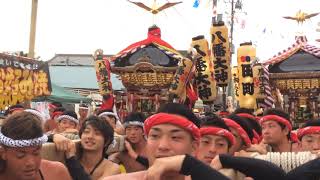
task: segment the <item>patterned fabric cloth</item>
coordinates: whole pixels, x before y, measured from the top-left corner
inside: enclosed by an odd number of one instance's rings
[[[14,140],[8,137],[7,137],[0,132],[0,144],[10,147],[23,147],[38,146],[44,144],[46,141],[47,143],[48,137],[45,135],[44,135],[40,137],[32,139],[24,140]]]
[[[71,116],[67,115],[62,115],[58,117],[57,120],[59,122],[63,119],[67,119],[76,123],[77,125],[79,122],[79,120]]]
[[[264,61],[264,65],[268,65],[278,63],[286,59],[301,49],[315,56],[320,57],[320,48],[317,47],[312,45],[307,44],[307,38],[304,36],[297,36],[296,38],[296,42],[290,47],[286,49],[269,59],[265,62]]]

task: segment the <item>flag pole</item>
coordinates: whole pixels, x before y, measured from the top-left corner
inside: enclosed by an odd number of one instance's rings
[[[29,44],[29,50],[28,57],[30,58],[34,58],[35,41],[36,35],[36,26],[37,14],[38,0],[32,0],[32,4],[31,19],[30,29]]]

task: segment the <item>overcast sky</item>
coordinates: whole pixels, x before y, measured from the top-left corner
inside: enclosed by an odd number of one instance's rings
[[[57,53],[72,53],[83,54],[92,53],[98,48],[102,48],[106,54],[114,54],[120,51],[132,43],[146,38],[147,28],[153,24],[152,15],[124,0],[39,0],[36,41],[36,55],[41,56],[44,61],[51,58]],[[296,22],[283,19],[282,16],[294,16],[299,9],[309,13],[320,12],[320,0],[243,0],[243,9],[247,14],[241,13],[237,14],[239,22],[245,21],[245,29],[241,28],[240,24],[236,25],[234,37],[236,46],[245,41],[252,41],[257,47],[258,56],[263,60],[267,59],[291,45],[294,41],[294,37],[299,28]],[[209,34],[212,10],[208,4],[208,0],[202,0],[198,8],[192,8],[194,0],[183,0],[183,3],[167,10],[156,17],[156,24],[162,29],[162,38],[178,50],[184,50],[189,48],[192,36],[205,35],[209,40]],[[0,35],[0,51],[28,51],[31,8],[31,0],[0,0],[0,20],[1,24]],[[320,22],[320,15],[304,23],[303,28],[311,44],[317,44],[313,41],[320,36],[316,31],[318,22]],[[150,6],[154,0],[139,0]],[[219,11],[225,11],[227,7],[220,5]],[[168,1],[166,0],[158,0],[159,5]],[[223,5],[223,0],[219,2]]]

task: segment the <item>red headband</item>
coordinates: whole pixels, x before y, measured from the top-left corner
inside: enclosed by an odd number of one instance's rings
[[[56,116],[61,115],[64,113],[60,111],[55,111],[57,112],[53,112],[52,115],[52,119]]]
[[[298,130],[297,134],[299,139],[301,139],[304,135],[311,134],[320,133],[320,126],[307,126],[309,127],[302,128]]]
[[[51,109],[54,109],[58,107],[52,104],[50,104],[47,106]]]
[[[228,127],[230,127],[236,129],[236,130],[239,134],[240,136],[248,147],[249,146],[251,145],[251,141],[246,131],[238,124],[232,120],[227,118],[223,118],[223,119]]]
[[[200,127],[200,132],[201,136],[208,135],[214,135],[221,136],[227,139],[231,144],[231,145],[235,144],[235,138],[233,134],[227,130],[222,128],[212,127],[202,127],[201,129]]]
[[[254,139],[253,137],[252,144],[259,144],[261,140],[261,138],[257,132],[253,129]]]
[[[291,130],[290,137],[291,141],[295,143],[299,142],[299,140],[296,132],[292,131]]]
[[[156,125],[163,124],[167,123],[170,124],[176,125],[185,129],[191,133],[194,138],[194,139],[198,141],[200,138],[200,132],[198,127],[193,123],[187,119],[181,116],[172,114],[164,113],[158,113],[151,116],[145,120],[144,125],[145,134],[148,135],[149,132],[151,128],[152,127]]]
[[[230,113],[226,111],[223,111],[219,112],[219,115],[222,116],[226,116],[230,115]]]
[[[24,108],[13,108],[8,111],[11,113],[17,110],[24,110]]]
[[[258,123],[259,121],[257,121],[256,116],[255,118],[253,115],[246,113],[237,113],[239,114],[235,114],[241,117],[250,118],[248,119],[256,120]]]
[[[289,121],[290,120],[287,120],[284,118],[277,115],[265,115],[267,116],[263,116],[260,120],[260,124],[261,124],[266,121],[276,121],[286,126],[290,132],[292,130],[292,126]]]
[[[259,124],[260,122],[261,117],[256,116],[255,119]]]

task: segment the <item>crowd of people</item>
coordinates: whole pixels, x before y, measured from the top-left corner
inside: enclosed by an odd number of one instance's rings
[[[0,180],[45,180],[56,179],[67,180],[71,179],[78,180],[187,180],[228,180],[315,180],[320,178],[320,120],[310,120],[298,129],[293,128],[289,115],[284,111],[277,109],[266,109],[261,116],[255,116],[250,109],[239,108],[231,113],[207,113],[201,117],[197,116],[188,108],[182,104],[172,103],[163,104],[155,114],[148,117],[138,112],[132,112],[121,121],[116,112],[106,109],[90,113],[87,105],[81,104],[78,111],[79,117],[75,111],[66,110],[60,103],[54,102],[49,106],[50,119],[46,120],[42,113],[33,109],[26,109],[20,105],[11,106],[7,111],[0,133]],[[55,152],[63,153],[63,160],[53,157],[49,161],[44,158],[45,151],[43,147],[54,143]],[[122,145],[126,148],[114,150]],[[121,137],[125,141],[120,141]]]

